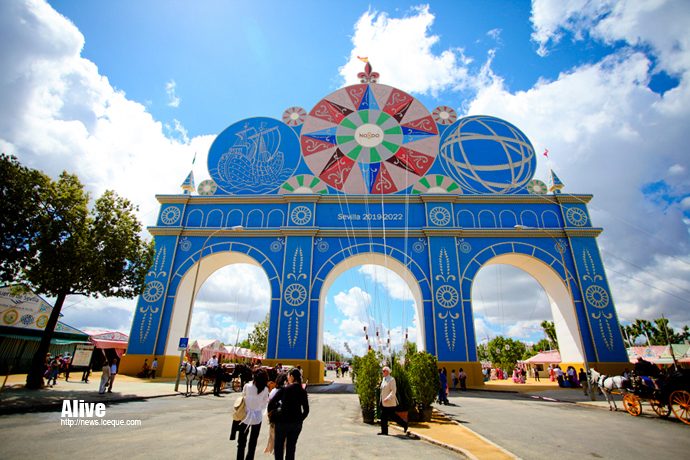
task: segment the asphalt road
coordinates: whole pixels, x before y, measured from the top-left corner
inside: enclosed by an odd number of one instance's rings
[[[648,405],[643,406],[643,415],[636,417],[629,415],[622,407],[622,403],[618,400],[619,412],[614,412],[570,403],[554,402],[523,395],[482,391],[469,391],[464,393],[451,392],[449,399],[452,405],[438,408],[446,415],[524,460],[605,458],[626,460],[637,459],[653,460],[660,459],[690,459],[690,427],[672,416],[668,419],[663,419],[652,413]]]
[[[104,419],[132,421],[141,420],[141,426],[63,426],[60,412],[17,414],[0,417],[0,459],[69,459],[96,458],[103,460],[176,458],[209,460],[235,458],[237,442],[228,440],[231,422],[231,409],[236,398],[235,394],[227,394],[222,398],[216,398],[211,395],[184,397],[169,397],[108,405]],[[297,445],[297,459],[376,459],[417,460],[421,457],[437,460],[458,459],[458,454],[413,438],[404,436],[391,429],[391,436],[377,436],[378,426],[363,425],[356,394],[309,393],[311,413],[305,423]],[[260,433],[256,459],[274,458],[263,454],[268,434],[268,426],[264,423]]]

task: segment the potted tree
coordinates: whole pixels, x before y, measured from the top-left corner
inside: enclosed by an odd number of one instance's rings
[[[405,420],[408,420],[408,413],[414,405],[413,393],[412,390],[407,373],[403,367],[396,362],[393,362],[391,369],[391,376],[396,380],[396,396],[398,403],[397,413]]]
[[[360,404],[362,411],[363,422],[373,424],[375,419],[375,412],[378,400],[378,393],[380,385],[380,368],[378,360],[374,352],[371,349],[363,358],[355,357],[352,376],[354,388],[359,397]]]
[[[437,397],[441,387],[440,379],[438,373],[436,357],[426,352],[418,352],[413,355],[408,365],[409,369],[409,378],[413,393],[415,402],[418,408],[421,422],[427,422],[431,420],[432,410],[431,405]]]

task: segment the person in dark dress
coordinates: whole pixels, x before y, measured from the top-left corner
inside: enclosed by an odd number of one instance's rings
[[[302,428],[303,422],[309,414],[309,407],[307,394],[302,385],[300,369],[293,368],[288,375],[288,385],[280,389],[269,402],[267,410],[271,412],[280,406],[280,414],[275,422],[274,458],[278,460],[294,460],[297,441]]]

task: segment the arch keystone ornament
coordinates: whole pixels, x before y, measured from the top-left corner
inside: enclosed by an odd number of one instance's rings
[[[207,278],[220,268],[237,263],[253,264],[263,270],[270,285],[269,326],[265,365],[284,364],[301,365],[310,384],[323,381],[324,308],[329,287],[346,270],[366,263],[390,268],[407,282],[414,298],[418,348],[434,354],[442,367],[466,369],[471,385],[482,385],[481,366],[477,359],[471,287],[480,268],[494,264],[514,265],[532,275],[546,291],[551,305],[564,364],[581,367],[586,363],[609,374],[624,369],[628,360],[597,242],[602,229],[594,227],[586,207],[593,195],[561,193],[564,185],[552,170],[545,182],[534,177],[537,161],[531,141],[511,122],[486,115],[459,117],[455,109],[441,104],[431,112],[412,95],[383,83],[368,61],[356,84],[338,89],[307,110],[295,105],[276,117],[254,117],[235,122],[219,134],[208,151],[208,175],[196,188],[192,172],[183,180],[181,193],[156,195],[161,205],[157,225],[147,228],[155,239],[156,257],[134,314],[127,353],[122,359],[121,371],[135,376],[145,359],[157,356],[163,376],[175,376],[179,366],[178,340],[184,336],[196,295]],[[10,311],[2,317],[5,324],[37,321]]]

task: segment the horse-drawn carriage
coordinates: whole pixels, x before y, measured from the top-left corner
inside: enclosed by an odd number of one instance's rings
[[[221,379],[221,391],[227,386],[231,387],[235,392],[240,391],[243,387],[245,383],[251,380],[251,368],[244,364],[224,364],[211,369],[204,366],[195,366],[187,362],[181,366],[181,372],[184,372],[187,384],[186,393],[187,396],[191,395],[194,380],[197,380],[197,390],[199,395],[204,394],[209,386],[214,387],[217,379]]]
[[[682,369],[676,371],[667,378],[636,375],[631,379],[632,391],[623,396],[623,403],[628,413],[634,416],[639,416],[642,412],[642,402],[648,402],[653,410],[661,417],[669,417],[671,412],[684,423],[690,424],[690,370]]]

